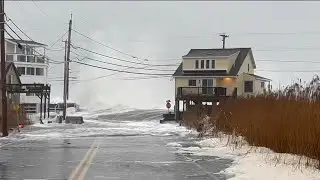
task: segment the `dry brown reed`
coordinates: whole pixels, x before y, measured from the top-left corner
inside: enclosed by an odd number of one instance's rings
[[[234,100],[228,100],[220,102],[219,106],[212,109],[212,113],[215,117],[211,116],[209,124],[212,128],[211,130],[213,135],[217,131],[238,136],[242,136],[250,145],[257,146],[266,147],[278,153],[287,153],[304,156],[314,159],[320,162],[320,101],[311,101],[307,99],[302,99],[296,100],[296,98],[268,96],[256,96],[258,97],[241,98]],[[199,113],[196,107],[184,113],[184,120],[187,126],[195,128],[198,128],[199,124],[203,118],[204,111]],[[320,168],[320,164],[318,162],[318,168]]]

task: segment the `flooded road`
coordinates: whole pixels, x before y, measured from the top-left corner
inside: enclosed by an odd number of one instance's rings
[[[44,179],[61,180],[66,179],[75,180],[88,179],[101,180],[108,179],[139,180],[143,179],[154,180],[187,180],[192,179],[201,180],[209,179],[214,180],[219,179],[226,179],[225,175],[218,173],[231,165],[231,160],[223,159],[212,156],[207,157],[201,156],[195,156],[185,152],[184,153],[177,151],[181,148],[200,148],[194,143],[196,136],[177,124],[159,124],[159,120],[162,116],[163,111],[155,110],[134,110],[132,111],[113,114],[109,112],[98,112],[84,113],[85,120],[85,124],[79,125],[51,124],[33,126],[30,130],[25,130],[21,134],[0,140],[3,145],[0,150],[0,179],[8,180],[29,179]]]

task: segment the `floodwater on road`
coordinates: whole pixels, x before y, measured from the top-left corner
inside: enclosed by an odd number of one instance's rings
[[[93,112],[83,112],[85,123],[80,125],[62,124],[47,124],[43,125],[37,124],[23,130],[20,134],[0,139],[0,179],[6,180],[39,179],[62,180],[66,179],[75,180],[87,179],[100,180],[108,179],[139,180],[143,179],[154,180],[204,180],[208,179],[213,180],[222,180],[227,179],[221,172],[232,164],[232,160],[219,158],[214,156],[196,156],[186,151],[179,151],[179,149],[183,149],[202,148],[194,142],[198,139],[193,131],[187,130],[177,124],[160,124],[159,121],[166,111],[160,110],[131,110],[127,112],[112,113],[112,110],[100,111]]]

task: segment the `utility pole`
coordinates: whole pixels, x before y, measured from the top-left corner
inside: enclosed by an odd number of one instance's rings
[[[67,84],[66,85],[67,79],[67,60],[66,56],[67,48],[67,41],[63,41],[65,44],[64,62],[64,80],[63,99],[64,103],[63,110],[63,120],[65,120],[66,114],[66,110],[65,105],[66,107],[66,102]]]
[[[225,48],[225,39],[229,37],[229,35],[223,34],[219,35],[222,37],[223,47],[224,50]]]
[[[1,0],[0,5],[0,27],[1,31],[0,33],[1,43],[0,41],[1,47],[1,51],[0,49],[1,57],[1,88],[2,106],[2,135],[5,136],[3,137],[8,136],[7,119],[7,104],[6,85],[6,77],[5,58],[5,37],[4,33],[5,27],[4,8],[4,0]]]
[[[69,71],[70,53],[71,40],[72,22],[72,15],[71,13],[71,18],[69,22],[68,39],[65,45],[66,49],[65,58],[64,78],[64,92],[63,97],[64,103],[63,116],[63,120],[66,120],[66,115],[67,103],[69,87]]]

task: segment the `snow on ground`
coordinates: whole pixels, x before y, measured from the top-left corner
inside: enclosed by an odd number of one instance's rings
[[[139,112],[127,115],[133,120],[116,120],[98,119],[98,117],[103,115],[123,113],[134,110],[125,106],[118,105],[107,109],[97,109],[93,111],[85,111],[75,112],[73,108],[68,108],[67,115],[80,115],[84,117],[84,124],[75,124],[55,123],[56,117],[49,119],[48,118],[43,120],[44,124],[40,124],[39,118],[39,114],[34,116],[33,119],[34,124],[25,128],[23,132],[16,135],[21,139],[36,139],[59,138],[78,138],[95,137],[118,136],[140,136],[144,135],[157,136],[167,136],[176,135],[187,136],[194,131],[189,131],[175,123],[176,124],[159,124],[159,121],[163,115],[157,110],[147,111],[145,112],[140,110]],[[146,112],[151,115],[145,116]],[[48,123],[48,121],[52,121],[52,123]],[[13,138],[14,134],[10,137]]]
[[[307,158],[300,159],[300,157],[289,154],[285,154],[275,153],[269,149],[261,147],[254,147],[248,146],[243,140],[241,146],[236,147],[226,135],[221,136],[223,137],[215,138],[209,138],[195,142],[201,147],[193,147],[183,148],[178,144],[172,143],[167,146],[176,147],[178,153],[190,153],[199,156],[215,156],[223,158],[233,159],[234,161],[232,166],[219,173],[225,174],[232,180],[320,180],[320,171],[312,167],[298,166],[298,161],[305,163]]]
[[[30,128],[40,127],[42,129],[34,129],[33,131],[25,132],[24,131],[23,136],[28,138],[34,139],[57,138],[76,138],[95,137],[118,136],[140,136],[144,135],[159,136],[169,136],[179,134],[183,136],[190,134],[182,127],[167,124],[163,124],[159,125],[159,122],[154,121],[149,123],[131,122],[97,122],[85,120],[84,124],[77,125],[73,124],[58,124],[54,123],[50,124],[36,124]]]
[[[197,140],[194,147],[184,147],[178,142],[173,142],[166,145],[179,153],[188,153],[199,156],[214,156],[222,158],[234,159],[233,165],[220,173],[227,174],[231,180],[320,180],[320,172],[312,168],[303,167],[298,169],[297,164],[299,157],[287,154],[277,154],[265,148],[258,147],[252,148],[245,143],[241,144],[241,147],[235,148],[235,144],[228,140],[227,136],[222,136],[218,138],[210,138]],[[12,134],[8,137],[0,139],[0,146],[10,142],[18,141],[24,139],[33,140],[53,138],[86,138],[112,136],[140,136],[144,135],[159,136],[165,136],[178,135],[183,137],[191,134],[198,135],[195,131],[188,130],[184,127],[179,126],[176,124],[159,124],[159,117],[162,117],[156,109],[153,114],[143,120],[139,116],[139,112],[130,117],[141,120],[128,120],[122,121],[118,120],[102,120],[97,119],[98,116],[119,113],[123,112],[134,111],[134,109],[119,105],[119,106],[80,112],[75,112],[71,109],[67,112],[74,115],[83,115],[85,123],[80,125],[72,124],[45,123],[49,120],[44,120],[45,124],[40,124],[38,119],[35,119],[35,123],[26,130],[21,133],[16,133]]]

